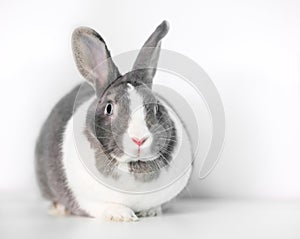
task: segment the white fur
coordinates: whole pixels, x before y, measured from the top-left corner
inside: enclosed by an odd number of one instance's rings
[[[128,193],[117,190],[105,185],[97,180],[94,175],[90,172],[89,167],[94,167],[94,151],[83,132],[85,125],[85,118],[88,107],[94,99],[93,98],[79,107],[66,126],[62,148],[63,156],[63,164],[68,185],[81,209],[85,211],[92,216],[97,218],[104,217],[114,220],[136,220],[133,211],[142,211],[157,207],[175,197],[186,185],[191,173],[191,167],[182,169],[186,165],[192,160],[190,148],[190,144],[178,118],[172,116],[176,127],[179,131],[178,135],[182,147],[186,152],[179,152],[179,157],[174,158],[171,162],[170,169],[162,169],[158,179],[147,182],[137,181],[131,174],[127,173],[123,175],[117,181],[125,190],[139,192],[149,189],[161,188],[150,193],[137,194]],[[122,164],[121,168],[126,172],[126,165]],[[82,163],[82,157],[88,166]],[[174,178],[173,184],[169,182]],[[168,183],[169,186],[161,187]],[[181,173],[180,178],[176,178]]]
[[[48,214],[54,216],[64,216],[68,215],[68,212],[65,206],[61,204],[56,204],[54,205],[55,204],[51,205],[49,209],[48,210]]]
[[[144,161],[150,160],[156,156],[151,154],[150,146],[152,145],[153,138],[146,124],[145,119],[145,113],[143,99],[142,97],[131,84],[127,83],[130,103],[130,119],[129,123],[128,128],[123,137],[123,142],[125,153],[128,154],[118,159],[121,162],[125,162],[141,160],[142,157]],[[139,147],[133,142],[132,138],[142,139],[147,137],[148,139]],[[139,154],[137,153],[139,149]]]

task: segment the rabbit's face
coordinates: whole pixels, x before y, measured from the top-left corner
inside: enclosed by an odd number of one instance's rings
[[[97,104],[95,118],[95,135],[103,147],[104,152],[119,162],[151,161],[163,156],[168,157],[167,155],[171,152],[176,142],[176,131],[173,123],[166,109],[160,102],[147,85],[138,82],[134,74],[128,73],[106,90]]]

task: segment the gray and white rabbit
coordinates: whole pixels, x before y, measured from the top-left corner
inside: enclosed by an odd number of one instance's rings
[[[76,87],[59,101],[49,115],[41,130],[36,147],[36,170],[38,182],[43,196],[52,202],[52,213],[61,214],[69,213],[75,215],[102,218],[115,221],[137,221],[139,216],[154,216],[161,213],[161,205],[169,201],[179,194],[186,186],[191,174],[191,166],[184,171],[182,167],[192,160],[192,153],[186,132],[180,120],[171,113],[172,107],[163,98],[152,91],[152,84],[156,69],[160,51],[161,40],[168,32],[168,24],[165,20],[159,25],[146,42],[138,55],[131,71],[122,76],[112,60],[103,38],[95,31],[86,27],[77,28],[72,35],[72,47],[76,64],[81,74],[88,82]],[[122,190],[118,190],[101,183],[93,176],[82,162],[82,155],[96,167],[98,173],[111,182],[119,185]],[[134,191],[138,192],[163,185],[168,184],[159,189],[148,193],[127,193]],[[174,157],[180,146],[188,149],[182,156]],[[174,181],[180,169],[181,176]]]

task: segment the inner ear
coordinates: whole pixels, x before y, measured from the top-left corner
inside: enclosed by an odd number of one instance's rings
[[[163,21],[156,29],[147,40],[140,51],[135,62],[133,66],[133,69],[140,79],[141,80],[151,88],[152,86],[152,82],[154,75],[155,75],[160,53],[161,43],[162,38],[166,35],[169,29],[169,25],[167,21]]]
[[[107,48],[106,44],[102,37],[94,30],[86,27],[81,27],[76,29],[73,33],[72,38],[72,45],[74,57],[77,67],[79,71],[86,80],[96,89],[97,95],[101,95],[104,90],[109,84],[120,76],[118,69],[113,62],[111,58],[110,53]]]

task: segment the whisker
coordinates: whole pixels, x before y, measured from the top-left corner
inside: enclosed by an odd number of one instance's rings
[[[159,153],[165,160],[167,165],[166,166],[168,165],[170,167],[174,170],[178,171],[178,172],[182,172],[177,170],[179,170],[180,169],[174,166],[176,165],[172,164],[171,165],[171,161],[170,163],[161,153]]]
[[[162,153],[166,153],[171,154],[174,152],[172,151],[170,151],[166,149],[161,150]]]
[[[95,138],[101,139],[99,138],[104,139],[111,139],[111,137],[102,137],[98,136]]]
[[[163,154],[159,153],[160,156],[163,157],[164,161],[166,164],[167,165],[171,166],[169,162],[164,156]]]
[[[161,139],[165,141],[163,142],[168,142],[166,141],[171,142],[169,141],[174,142],[179,142],[175,139],[169,138],[160,138],[157,140],[161,140]]]
[[[158,137],[158,139],[170,140],[175,141],[176,141],[177,138],[174,136],[175,137],[171,136],[169,137]]]
[[[110,151],[113,152],[116,148],[116,147],[110,147],[110,148],[103,150],[102,150],[98,153],[102,153],[105,154]],[[120,148],[117,147],[119,150]],[[112,150],[113,151],[111,151],[111,150]]]
[[[157,162],[158,161],[154,161],[155,167],[156,165],[156,170],[159,170],[160,168],[160,167]]]
[[[161,120],[166,114],[167,116],[167,113],[166,113],[162,113],[162,114],[158,120],[159,124]]]
[[[166,129],[156,132],[154,133],[160,133],[168,131],[171,129],[175,129],[175,127],[173,126],[171,127],[170,127]]]
[[[112,166],[116,166],[117,165],[117,161],[111,160],[110,161],[106,166],[104,170],[104,173],[108,167]]]

